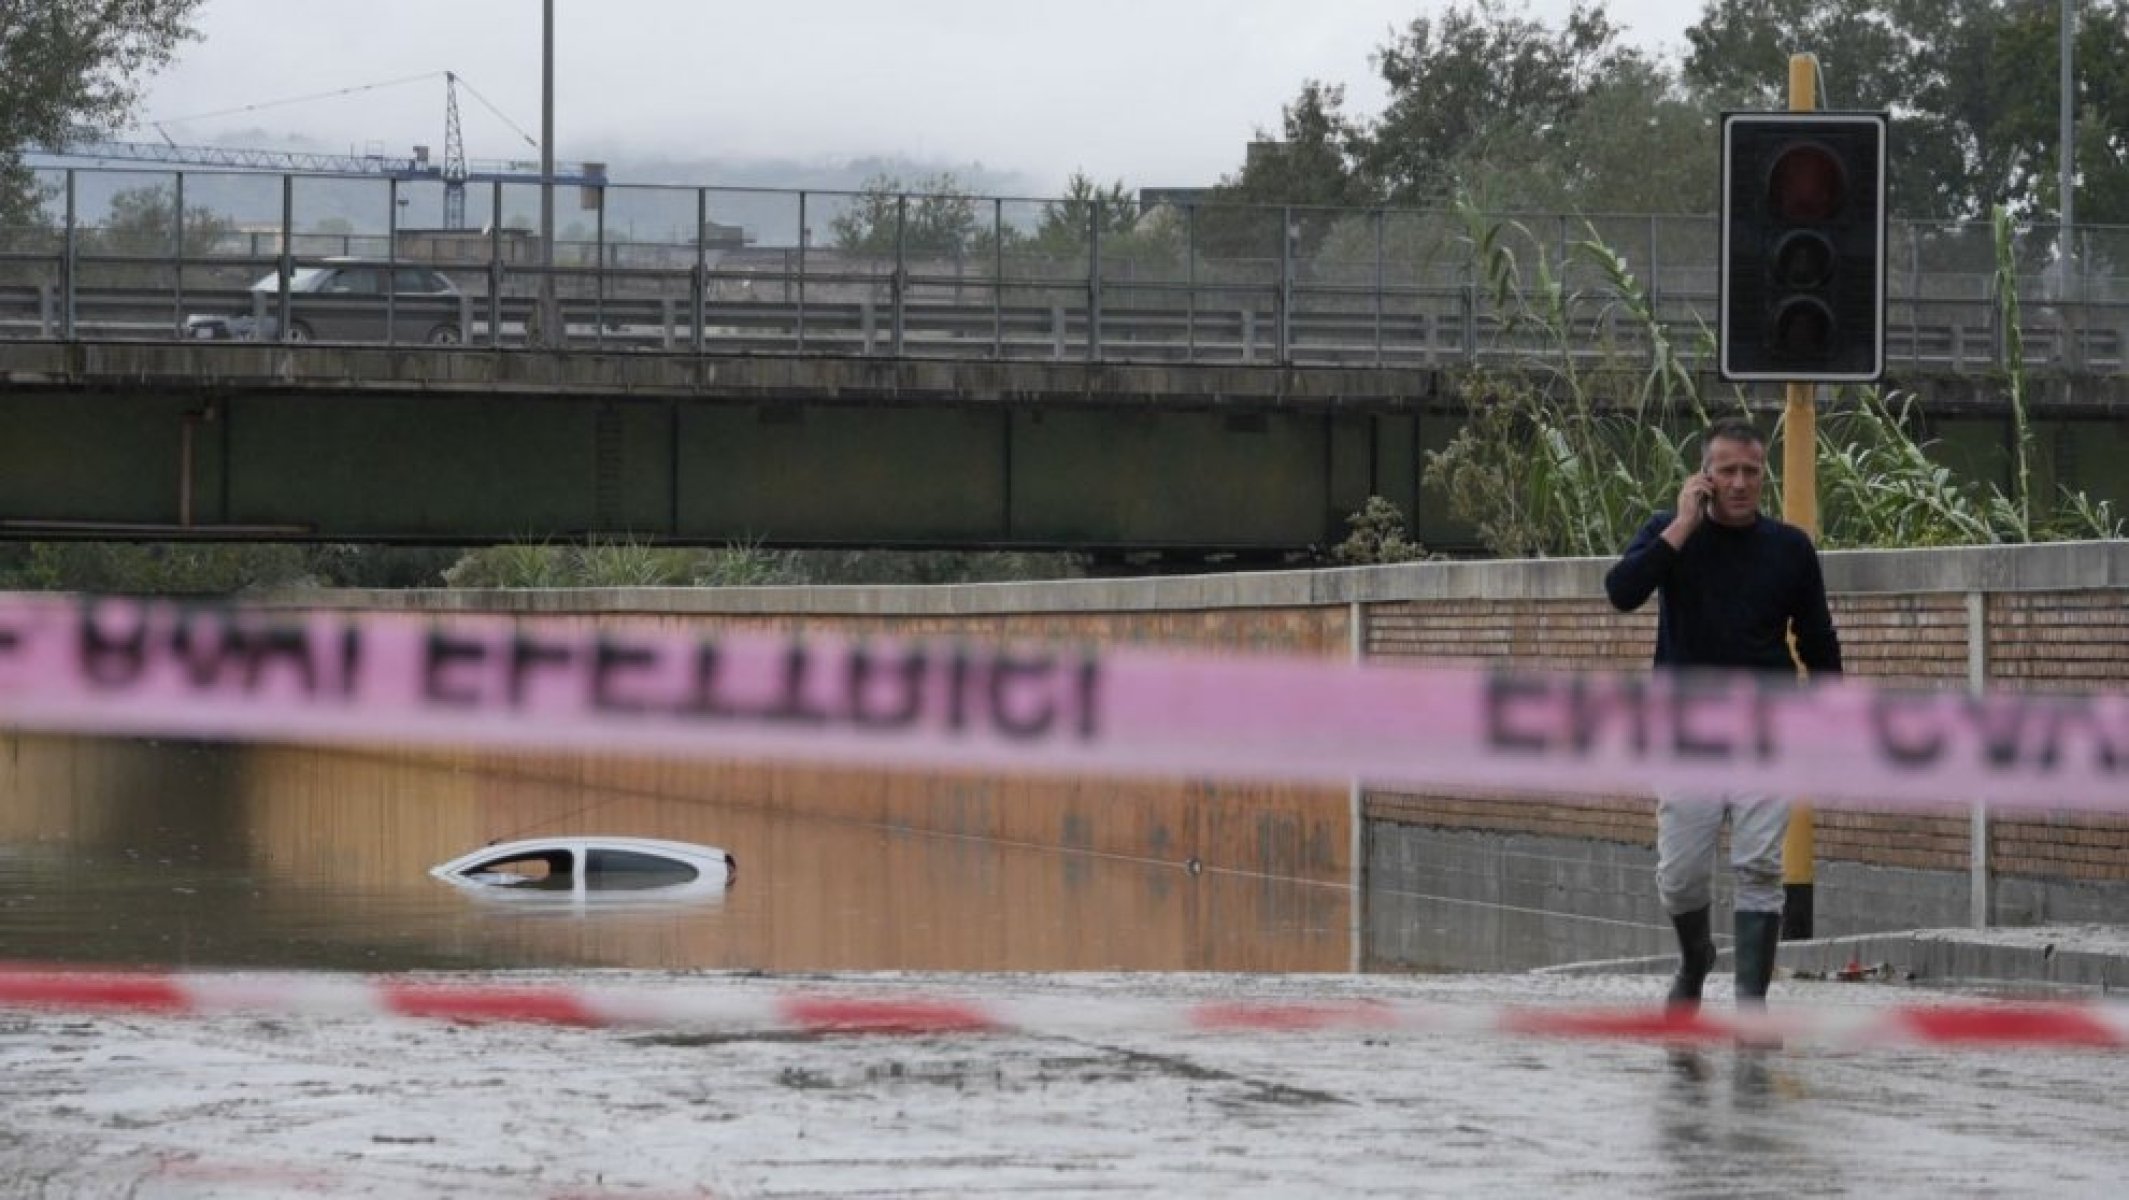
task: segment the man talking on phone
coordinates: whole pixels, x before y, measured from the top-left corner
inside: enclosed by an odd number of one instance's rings
[[[1813,675],[1838,674],[1842,665],[1838,637],[1830,615],[1818,555],[1807,533],[1760,512],[1766,473],[1766,439],[1748,421],[1727,419],[1712,426],[1703,439],[1701,471],[1683,482],[1674,511],[1659,511],[1641,528],[1605,579],[1609,599],[1620,611],[1632,611],[1660,592],[1654,660],[1657,669],[1728,668],[1793,674],[1798,660]],[[1711,931],[1715,855],[1722,821],[1729,816],[1735,889],[1734,920],[1735,990],[1740,1006],[1763,1006],[1774,968],[1782,910],[1782,849],[1788,821],[1787,799],[1746,785],[1719,793],[1660,794],[1657,807],[1658,893],[1680,941],[1681,964],[1667,998],[1675,1009],[1695,1011],[1717,954]]]

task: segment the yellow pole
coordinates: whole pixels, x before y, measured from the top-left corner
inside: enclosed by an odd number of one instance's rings
[[[1815,471],[1815,423],[1814,384],[1788,383],[1786,387],[1782,449],[1783,519],[1817,539],[1818,523]],[[1815,831],[1812,811],[1800,802],[1792,807],[1783,850],[1784,915],[1782,937],[1792,940],[1812,938],[1815,873]],[[1815,55],[1792,54],[1788,66],[1789,109],[1793,112],[1817,111]]]

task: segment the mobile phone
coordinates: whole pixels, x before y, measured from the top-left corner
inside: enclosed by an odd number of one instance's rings
[[[1708,483],[1708,490],[1701,495],[1700,505],[1702,517],[1712,519],[1712,514],[1714,494],[1713,495],[1714,482],[1711,477],[1703,473],[1701,477]]]

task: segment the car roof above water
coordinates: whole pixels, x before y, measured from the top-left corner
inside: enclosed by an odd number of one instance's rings
[[[568,851],[581,854],[599,850],[614,850],[663,856],[703,868],[720,868],[729,875],[734,868],[732,856],[718,847],[666,839],[603,835],[564,835],[551,837],[491,843],[432,868],[431,874],[441,877],[457,875],[483,863],[553,851]]]

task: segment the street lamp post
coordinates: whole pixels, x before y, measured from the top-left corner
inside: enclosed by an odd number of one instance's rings
[[[543,56],[541,166],[541,276],[539,294],[539,344],[549,347],[560,346],[563,340],[554,281],[554,176],[554,0],[543,0]]]
[[[2060,196],[2060,237],[2059,268],[2062,273],[2062,298],[2074,300],[2076,274],[2074,244],[2074,47],[2076,24],[2076,0],[2060,0],[2060,106],[2059,110]]]

